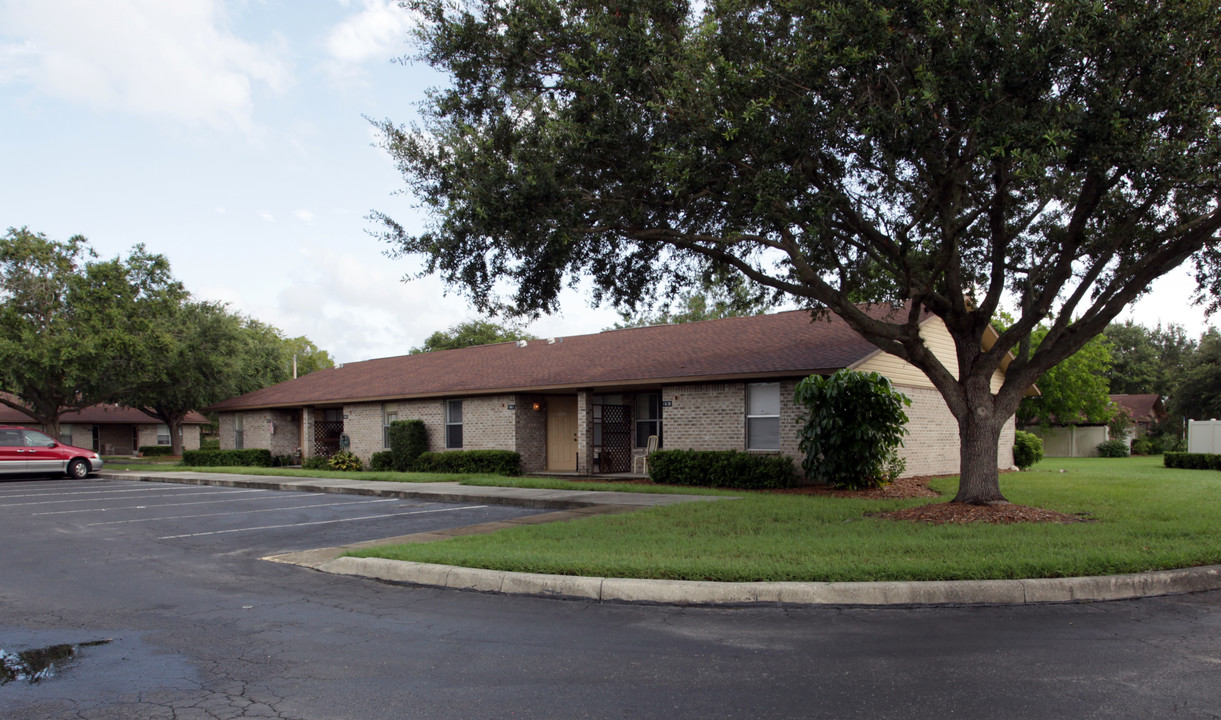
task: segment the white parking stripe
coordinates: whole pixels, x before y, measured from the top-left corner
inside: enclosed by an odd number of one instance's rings
[[[79,488],[92,486],[109,486],[108,482],[90,481],[83,481],[79,482],[63,480],[57,480],[51,481],[42,480],[38,481],[11,482],[13,481],[0,482],[0,494],[4,494],[16,492],[24,492],[35,489],[44,489],[48,487],[67,488]]]
[[[235,511],[179,516],[143,518],[115,521],[89,523],[85,526],[99,526],[157,521],[162,520],[172,520],[233,515],[280,511],[284,510],[307,509],[348,505],[400,502],[398,498],[386,499],[356,501],[294,506],[279,508],[269,508],[241,511]]]
[[[331,520],[245,528],[231,529],[159,537],[158,540],[185,538],[254,531],[339,523],[372,520],[411,515],[486,508],[486,505],[479,505],[450,508],[445,508],[390,514]]]
[[[79,503],[86,502],[95,502],[100,501],[97,499],[79,499],[75,500],[42,501],[21,503],[5,504],[0,504],[0,508],[11,507],[21,507],[52,504]],[[213,491],[190,493],[183,493],[177,496],[180,497],[199,495],[233,494],[252,493],[264,493],[269,491],[260,489],[246,489],[242,490]]]
[[[125,489],[95,490],[66,491],[66,492],[31,493],[15,495],[7,495],[0,498],[4,500],[23,497],[44,497],[49,496],[60,497],[66,495],[73,495],[88,494],[92,495],[142,492],[176,490],[180,491],[193,488],[190,486],[175,486],[161,487],[156,486],[143,488]]]

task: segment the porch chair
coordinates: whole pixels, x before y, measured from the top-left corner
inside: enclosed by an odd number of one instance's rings
[[[645,454],[633,457],[633,473],[637,472],[637,466],[643,467],[639,472],[648,475],[648,457],[658,449],[658,435],[650,435],[647,440]]]

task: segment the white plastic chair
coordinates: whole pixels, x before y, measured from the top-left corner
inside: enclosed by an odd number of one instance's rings
[[[633,457],[633,473],[639,472],[648,475],[648,459],[651,454],[657,450],[659,439],[657,435],[650,435],[647,440],[645,454]],[[638,465],[643,469],[637,470]]]

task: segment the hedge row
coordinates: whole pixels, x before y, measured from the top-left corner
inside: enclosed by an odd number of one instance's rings
[[[521,456],[518,452],[502,450],[452,450],[444,452],[425,452],[419,455],[413,464],[412,470],[416,472],[459,473],[490,473],[511,476],[521,475]]]
[[[263,449],[243,449],[241,450],[188,450],[183,452],[183,464],[189,466],[245,466],[268,467],[272,466],[272,457],[269,450]]]
[[[1221,470],[1221,454],[1177,452],[1166,452],[1163,456],[1164,466],[1168,468],[1189,469]]]
[[[140,446],[139,451],[143,457],[167,456],[171,455],[171,446],[155,445],[153,446]]]
[[[795,486],[797,479],[792,459],[783,455],[768,455],[728,451],[662,450],[652,454],[648,460],[650,478],[656,483],[662,484],[744,489],[785,488]]]

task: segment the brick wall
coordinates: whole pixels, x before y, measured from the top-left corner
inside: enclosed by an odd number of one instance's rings
[[[269,428],[269,449],[272,455],[279,455],[296,456],[301,445],[300,438],[300,412],[292,410],[269,410],[272,428]]]
[[[271,449],[271,438],[270,427],[271,411],[265,410],[248,411],[227,413],[220,413],[218,421],[219,445],[221,449],[235,449],[235,417],[240,414],[243,418],[243,449]],[[280,431],[279,425],[276,432]]]
[[[665,449],[741,450],[745,449],[745,385],[741,383],[722,383],[663,387],[662,394],[662,444]],[[670,407],[664,407],[665,402],[671,402]]]
[[[523,472],[540,472],[546,469],[546,410],[533,410],[534,402],[545,403],[544,396],[520,395],[515,398],[515,420],[516,450],[521,454]]]
[[[384,416],[382,403],[366,403],[368,404],[345,405],[343,409],[344,423],[344,433],[348,435],[350,440],[349,450],[356,454],[366,466],[370,463],[372,454],[386,449],[383,445],[383,432]]]
[[[530,423],[528,418],[520,419],[521,406],[512,395],[461,398],[463,402],[463,444],[461,450],[495,449],[516,450],[517,423]],[[373,453],[388,449],[383,446],[383,403],[352,404],[344,407],[344,432],[350,436],[352,451],[368,464]],[[445,424],[444,403],[442,399],[402,401],[388,404],[398,410],[398,420],[424,420],[429,451],[445,451]],[[518,404],[518,409],[509,409],[509,404]]]
[[[959,473],[959,452],[960,442],[958,425],[938,390],[906,386],[895,386],[899,391],[911,398],[912,406],[907,409],[909,434],[899,454],[908,461],[904,476],[950,474]],[[1010,418],[1002,430],[998,450],[998,467],[1002,469],[1013,468],[1014,419]]]

